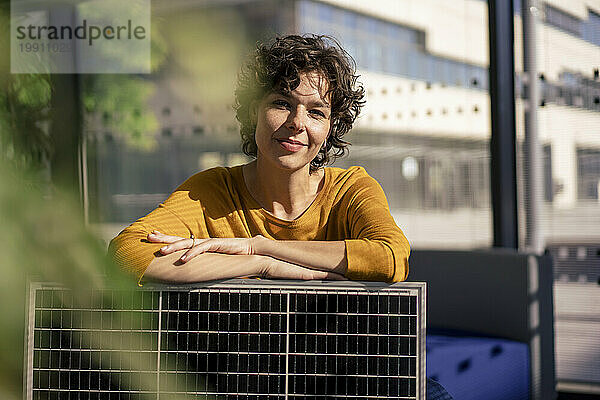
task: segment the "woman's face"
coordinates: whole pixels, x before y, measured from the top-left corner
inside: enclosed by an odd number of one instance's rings
[[[300,73],[300,85],[290,93],[286,95],[274,92],[267,94],[255,107],[256,123],[255,137],[258,149],[257,158],[278,168],[296,170],[307,167],[318,153],[328,135],[331,124],[331,111],[329,99],[324,97],[327,90],[327,81],[323,76],[317,73]]]

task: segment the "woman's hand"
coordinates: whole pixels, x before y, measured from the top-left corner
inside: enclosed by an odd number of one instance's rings
[[[268,256],[256,254],[254,246],[267,238],[260,235],[250,238],[226,238],[194,239],[162,234],[156,230],[147,236],[148,241],[155,243],[166,243],[167,245],[160,249],[161,254],[169,257],[157,257],[150,265],[145,273],[147,277],[170,282],[183,283],[240,277],[257,277],[274,279],[325,280],[347,280],[344,276],[334,272],[315,270]],[[232,259],[220,259],[215,265],[215,260],[211,258],[205,259],[202,267],[198,268],[193,262],[183,266],[177,263],[184,263],[204,252],[251,256],[242,262],[236,261],[232,264]],[[188,248],[189,250],[180,257],[176,257]]]
[[[252,238],[217,238],[199,239],[185,238],[163,234],[157,231],[154,231],[147,236],[147,240],[153,243],[167,243],[160,250],[161,254],[166,255],[181,250],[190,249],[180,257],[180,261],[184,263],[202,253],[208,252],[237,255],[252,255],[256,254],[253,247],[257,240],[264,237],[259,235]]]
[[[344,276],[334,272],[315,270],[304,267],[276,259],[266,256],[268,260],[260,269],[258,275],[259,277],[269,279],[282,279],[305,280],[348,280]]]

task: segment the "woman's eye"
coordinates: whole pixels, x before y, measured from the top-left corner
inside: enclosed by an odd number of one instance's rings
[[[282,107],[289,107],[289,103],[287,101],[283,100],[275,100],[274,99],[273,104]]]
[[[316,115],[320,117],[326,117],[325,113],[319,110],[311,110],[310,112],[314,115]]]

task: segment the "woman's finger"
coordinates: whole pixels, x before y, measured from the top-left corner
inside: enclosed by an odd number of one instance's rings
[[[189,238],[191,239],[180,239],[167,245],[160,248],[160,252],[165,255],[167,254],[171,254],[172,252],[184,249],[187,249],[193,246],[194,240],[194,239]]]
[[[208,238],[210,239],[197,239],[195,242],[195,246],[193,247],[180,258],[180,261],[185,263],[186,262],[198,255],[207,252],[212,252],[226,254],[238,254],[238,250],[226,239]]]
[[[198,255],[206,252],[210,252],[235,255],[235,254],[250,255],[249,243],[249,239],[241,238],[209,238],[207,239],[196,239],[195,246],[183,255],[180,259],[181,262],[186,262]]]
[[[175,242],[179,240],[186,239],[178,236],[168,235],[164,234],[157,231],[153,231],[147,235],[147,236],[148,241],[155,243],[171,243]]]
[[[180,261],[184,263],[187,262],[198,255],[208,251],[207,248],[211,246],[207,246],[206,242],[205,242],[191,248],[185,253],[180,257]]]

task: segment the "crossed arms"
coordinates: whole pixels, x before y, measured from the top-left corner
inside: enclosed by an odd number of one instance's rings
[[[327,280],[343,280],[347,268],[346,247],[344,241],[298,241],[270,240],[259,235],[252,238],[229,238],[189,239],[168,235],[154,231],[147,236],[148,242],[165,244],[143,274],[145,279],[177,283],[185,283],[241,277],[257,277],[306,280],[316,279]]]

